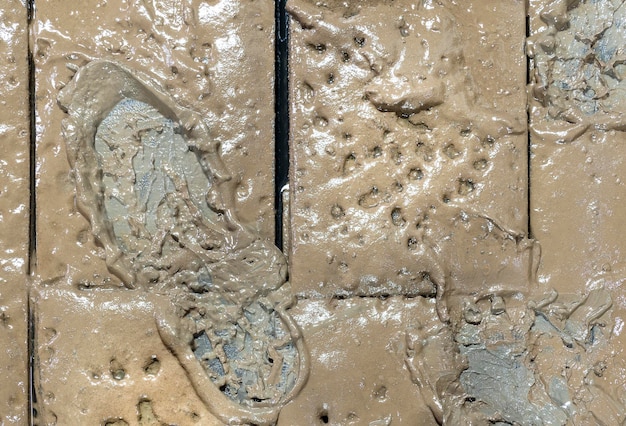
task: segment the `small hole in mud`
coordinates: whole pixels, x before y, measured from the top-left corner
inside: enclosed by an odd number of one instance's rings
[[[387,390],[386,386],[382,385],[375,389],[373,396],[377,399],[379,400],[383,400],[387,398]]]
[[[411,180],[420,180],[423,178],[424,174],[422,170],[418,168],[413,168],[409,171],[408,176],[408,178]]]
[[[318,127],[327,127],[329,122],[327,118],[322,116],[317,116],[314,121],[314,124]]]
[[[104,422],[104,426],[127,426],[130,424],[123,419],[119,418],[117,419],[109,419]]]
[[[309,44],[308,46],[313,49],[317,51],[318,53],[322,53],[326,51],[326,45],[321,43],[317,44]]]
[[[356,36],[358,37],[354,37],[354,41],[357,46],[362,47],[363,47],[365,43],[365,39],[364,37]]]
[[[152,355],[147,361],[144,366],[144,374],[152,376],[156,376],[160,370],[161,365],[160,361],[156,355]]]
[[[465,196],[469,194],[474,191],[475,187],[475,186],[472,180],[468,179],[460,179],[458,183],[458,191],[457,191],[459,195]]]
[[[335,77],[333,73],[329,73],[327,77],[327,80],[328,84],[333,84],[335,81]]]
[[[391,155],[391,157],[396,165],[400,165],[402,162],[403,158],[403,154],[397,149],[393,149]]]
[[[437,290],[436,285],[432,282],[429,272],[423,271],[418,276],[419,280],[417,284],[417,293],[423,297],[431,298],[436,297]]]
[[[126,376],[126,372],[121,363],[114,358],[110,360],[110,373],[113,378],[114,379],[120,381],[118,380],[123,380]]]
[[[344,216],[345,214],[344,210],[340,205],[336,204],[332,206],[331,210],[331,214],[333,218],[337,219]]]
[[[348,62],[350,59],[350,54],[348,52],[344,51],[342,53],[342,58],[343,62]]]
[[[392,210],[391,214],[391,218],[392,222],[395,226],[400,226],[404,224],[405,222],[404,218],[402,217],[402,213],[401,208],[397,207]]]
[[[357,167],[357,161],[356,156],[352,153],[349,154],[349,155],[345,157],[344,162],[342,169],[343,173],[345,174],[353,172]]]
[[[473,168],[476,170],[484,170],[487,168],[488,164],[487,160],[485,159],[479,159],[473,163]]]
[[[329,419],[328,412],[325,410],[323,410],[319,415],[320,422],[324,424],[328,424],[329,423]]]
[[[123,380],[125,377],[125,371],[120,369],[113,372],[112,375],[115,380]]]
[[[77,235],[76,239],[78,244],[80,245],[84,245],[89,240],[90,232],[91,231],[85,230],[81,230]]]
[[[444,152],[450,159],[454,159],[458,157],[461,153],[455,146],[454,144],[449,144],[444,148]]]

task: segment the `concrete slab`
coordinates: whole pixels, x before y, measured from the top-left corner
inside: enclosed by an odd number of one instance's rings
[[[531,120],[531,228],[533,236],[541,242],[543,250],[540,279],[562,292],[576,293],[590,291],[597,281],[609,275],[623,274],[626,257],[626,246],[621,235],[626,212],[623,201],[626,197],[626,171],[623,166],[626,120],[623,112],[626,105],[626,84],[621,76],[625,71],[619,51],[626,41],[626,10],[620,2],[582,2],[569,9],[564,2],[545,2],[533,1],[530,10],[532,35],[530,41],[532,85],[530,102]]]
[[[37,424],[59,424],[140,425],[168,424],[191,425],[218,425],[222,424],[211,415],[196,395],[177,359],[162,342],[156,325],[155,314],[169,308],[169,299],[150,295],[142,291],[103,292],[98,290],[86,291],[47,288],[33,293],[34,317],[36,333],[35,354],[39,369],[36,378],[38,409]]]
[[[180,106],[187,107],[203,116],[210,130],[211,139],[220,147],[224,161],[236,184],[235,206],[241,219],[273,242],[274,213],[273,96],[273,2],[250,2],[151,1],[139,3],[92,0],[72,4],[58,0],[38,3],[33,29],[37,85],[37,121],[38,235],[38,273],[43,281],[90,281],[101,284],[115,283],[102,267],[101,254],[89,234],[87,221],[75,210],[74,179],[71,175],[61,129],[64,113],[57,104],[58,91],[68,83],[77,68],[95,59],[110,60],[154,78]]]
[[[81,118],[74,108],[79,96],[92,106],[83,110],[95,124],[93,146],[104,143],[96,139],[112,134],[119,139],[104,142],[123,146],[112,156],[126,153],[123,138],[133,132],[163,139],[172,132],[170,145],[156,150],[174,149],[165,155],[181,155],[156,167],[159,173],[171,166],[191,167],[193,176],[183,175],[201,188],[194,200],[204,213],[214,206],[211,217],[199,218],[238,224],[233,228],[242,229],[239,220],[261,238],[251,250],[274,241],[274,86],[274,3],[266,1],[153,1],[139,2],[90,0],[74,3],[55,1],[39,2],[32,27],[36,79],[37,135],[37,254],[32,307],[37,312],[35,333],[38,410],[44,424],[219,424],[198,399],[178,360],[165,347],[157,333],[154,316],[161,306],[153,294],[165,292],[153,288],[150,294],[126,291],[125,287],[148,287],[123,278],[110,256],[97,229],[108,228],[85,212],[99,209],[100,190],[88,208],[78,192],[93,185],[116,182],[115,168],[105,170],[93,180],[85,179],[70,166],[101,148],[71,151],[76,147],[63,139],[77,129]],[[103,86],[127,99],[117,99],[122,109],[97,110]],[[230,186],[232,198],[216,201],[207,194],[223,182]],[[68,99],[59,100],[61,89],[72,86],[81,73],[90,83],[65,92]],[[207,146],[195,147],[178,143],[193,139],[205,141]],[[132,104],[133,95],[145,88],[140,97],[144,104]],[[209,156],[227,171],[203,163]],[[118,120],[101,116],[112,111],[125,117]],[[158,359],[159,373],[152,374],[153,359]],[[161,190],[173,192],[172,182],[168,181]],[[137,128],[133,117],[145,115]],[[146,154],[143,166],[154,164]],[[205,250],[213,241],[202,241]],[[114,192],[120,188],[114,185],[106,189]],[[202,138],[189,136],[203,131]],[[124,219],[134,219],[116,211]]]
[[[452,339],[437,319],[434,301],[422,298],[407,299],[402,297],[391,297],[385,300],[374,298],[355,298],[343,300],[300,300],[292,312],[301,329],[311,353],[311,371],[307,385],[297,397],[282,410],[277,425],[312,425],[316,424],[363,425],[415,424],[417,418],[422,425],[437,425],[428,404],[439,380],[451,365],[444,358],[450,354]],[[407,343],[411,339],[418,341],[426,375],[413,378]]]
[[[27,327],[27,271],[29,255],[29,203],[30,197],[29,178],[30,122],[29,115],[28,40],[27,11],[23,1],[7,1],[0,10],[0,22],[3,29],[0,41],[0,55],[3,64],[1,74],[3,83],[0,89],[0,180],[0,345],[0,375],[2,382],[0,389],[0,424],[11,425],[25,424],[28,420],[28,397],[29,393]]]
[[[435,246],[447,238],[447,229],[435,225],[453,220],[460,213],[487,217],[512,235],[524,236],[527,225],[527,152],[525,108],[526,61],[524,55],[524,1],[471,2],[327,2],[320,4],[305,0],[292,0],[287,4],[291,14],[291,218],[291,280],[298,295],[309,297],[424,293],[422,282],[426,274],[441,285],[446,275],[446,260]]]

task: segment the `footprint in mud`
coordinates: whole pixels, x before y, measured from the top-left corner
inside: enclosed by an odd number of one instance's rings
[[[128,287],[168,295],[173,303],[172,313],[157,312],[157,323],[162,340],[178,358],[198,395],[212,413],[225,422],[268,424],[274,422],[282,406],[298,393],[308,376],[308,357],[299,330],[287,311],[293,301],[285,284],[286,262],[279,250],[246,229],[236,218],[232,204],[234,186],[219,156],[219,146],[209,138],[209,131],[199,115],[176,104],[154,83],[113,62],[93,61],[77,71],[73,79],[59,94],[59,104],[68,114],[63,126],[69,161],[75,175],[78,210],[89,220],[94,237],[105,248],[107,268]]]

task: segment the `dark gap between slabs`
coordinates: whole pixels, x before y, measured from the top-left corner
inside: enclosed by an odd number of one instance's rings
[[[287,0],[275,0],[275,159],[275,194],[275,244],[279,249],[283,250],[283,213],[284,209],[282,195],[282,188],[289,183],[289,123],[288,46],[288,18],[285,7]]]

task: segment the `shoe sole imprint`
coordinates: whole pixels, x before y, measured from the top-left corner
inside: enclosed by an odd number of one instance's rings
[[[297,325],[286,311],[294,301],[285,285],[286,263],[280,251],[247,230],[236,218],[234,206],[234,185],[219,156],[219,145],[211,140],[208,127],[197,113],[179,106],[153,82],[113,62],[97,60],[79,69],[72,80],[59,94],[59,105],[69,114],[62,124],[69,160],[75,176],[78,209],[90,222],[93,235],[105,250],[107,268],[130,289],[138,288],[169,295],[175,308],[173,313],[156,313],[157,326],[163,342],[174,353],[185,370],[197,394],[211,412],[226,423],[270,424],[276,421],[280,409],[300,391],[308,376],[308,354]]]

